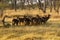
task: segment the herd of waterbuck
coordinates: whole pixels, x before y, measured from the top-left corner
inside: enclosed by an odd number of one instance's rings
[[[23,15],[22,17],[18,16],[17,17],[12,19],[12,25],[18,25],[22,23],[25,25],[34,25],[45,24],[47,22],[51,15],[50,14],[46,15],[42,16],[42,17],[38,15],[34,16]],[[3,18],[2,23],[3,21],[3,25],[5,25],[5,22]],[[7,16],[6,15],[6,17],[7,17]]]

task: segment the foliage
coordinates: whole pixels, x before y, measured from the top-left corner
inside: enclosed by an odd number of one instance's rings
[[[5,3],[1,3],[0,1],[0,8],[4,8],[8,6],[9,5]]]

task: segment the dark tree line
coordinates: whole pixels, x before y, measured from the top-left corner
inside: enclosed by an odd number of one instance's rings
[[[48,5],[46,4],[49,4],[50,10],[50,12],[52,12],[52,8],[54,8],[54,10],[58,13],[59,13],[60,1],[60,0],[43,0],[46,2],[44,4],[40,3],[43,1],[39,0],[38,0],[39,2],[39,9],[43,9],[42,10],[45,14],[46,10],[46,9]]]
[[[0,0],[0,2],[1,4],[5,4],[6,3],[5,7],[4,6],[0,5],[0,8],[2,12],[2,15],[1,16],[3,15],[3,10],[4,10],[4,8],[11,7],[11,9],[15,9],[15,11],[20,8],[20,9],[29,9],[30,10],[31,7],[33,9],[36,8],[35,6],[36,6],[35,4],[33,4],[34,0],[18,0],[19,1],[19,4],[17,4],[18,3],[17,0]],[[36,3],[39,9],[39,10],[42,10],[43,12],[46,13],[46,8],[50,8],[50,12],[52,12],[52,8],[54,8],[55,11],[59,13],[59,8],[60,8],[60,0],[38,0],[38,2]],[[24,4],[27,3],[27,5]],[[8,4],[8,6],[6,6]],[[9,4],[10,1],[10,4]],[[36,0],[35,1],[36,1]]]

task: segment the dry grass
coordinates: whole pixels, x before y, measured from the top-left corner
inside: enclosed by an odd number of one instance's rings
[[[60,20],[59,22],[60,18],[59,20],[54,20],[54,21],[50,19],[46,24],[39,25],[33,26],[10,26],[9,28],[1,27],[0,30],[0,40],[29,40],[27,39],[31,40],[33,39],[34,40],[60,40]]]
[[[60,14],[57,14],[53,9],[53,12],[51,14],[48,9],[47,14],[50,13],[52,16],[51,17],[46,24],[39,25],[35,26],[10,26],[9,28],[1,27],[0,28],[0,40],[60,40],[60,20],[59,16]],[[17,15],[15,14],[20,15],[25,15],[23,14],[29,13],[29,12],[28,10],[24,10],[20,11],[22,10],[17,10],[17,11],[16,13],[13,9],[12,11],[10,10],[4,12],[7,12],[3,15],[10,15],[8,16],[13,15]],[[43,12],[42,11],[38,12],[40,11],[36,9],[34,10],[30,10],[30,12],[32,15],[35,15],[37,13],[40,15],[44,15],[42,14]],[[11,21],[11,19],[10,19],[6,21]],[[55,17],[58,16],[57,18]],[[6,19],[8,19],[7,17]],[[0,24],[1,26],[1,22]],[[56,14],[55,15],[55,13],[56,13]],[[28,11],[28,12],[27,12],[27,11]]]

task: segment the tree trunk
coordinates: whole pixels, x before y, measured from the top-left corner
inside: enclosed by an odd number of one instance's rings
[[[52,0],[54,1],[53,6],[54,4],[54,9],[56,12],[56,0]]]
[[[31,0],[27,0],[28,4],[28,10],[30,10],[30,6],[29,1]]]
[[[52,12],[52,0],[50,0],[50,12]]]
[[[58,2],[57,7],[57,13],[59,13],[59,8],[60,4],[59,6],[59,0],[56,1],[58,1],[57,4]]]
[[[45,2],[43,5],[43,12],[46,13],[46,0],[44,0]]]
[[[1,18],[3,15],[3,11],[4,9],[2,5],[1,10]],[[2,3],[3,6],[3,0],[1,1]]]
[[[16,2],[18,1],[14,0],[14,8],[16,12],[17,10],[17,6]]]
[[[26,0],[19,0],[21,1],[20,5],[21,9],[25,9],[25,6],[24,8],[25,5],[24,6],[25,1]]]
[[[39,9],[43,9],[41,7],[41,2],[42,1],[38,0],[39,4],[38,7],[39,5]]]
[[[3,7],[1,10],[1,18],[3,15]]]
[[[33,0],[30,0],[31,6],[34,10]]]

